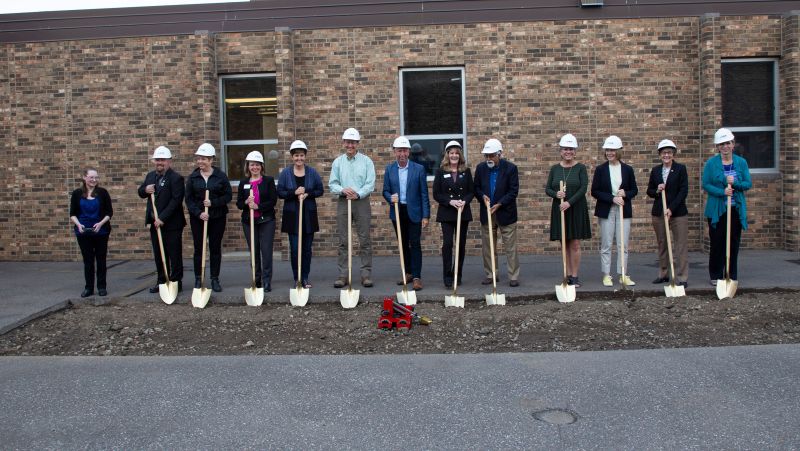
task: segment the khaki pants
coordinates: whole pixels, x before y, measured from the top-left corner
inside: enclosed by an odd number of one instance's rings
[[[497,251],[499,247],[498,234],[498,229],[502,238],[503,248],[507,257],[507,267],[510,280],[518,280],[519,276],[519,263],[517,249],[517,236],[516,231],[517,227],[516,223],[505,226],[499,226],[494,216],[492,221],[494,229],[493,231],[495,239],[495,262],[499,267],[499,262],[497,258]],[[489,234],[489,229],[488,224],[481,224],[482,250],[484,270],[487,278],[492,278],[492,273]]]
[[[671,217],[669,223],[671,233],[676,282],[686,282],[688,278],[688,216]],[[652,216],[652,221],[658,244],[659,274],[660,278],[670,277],[669,268],[669,259],[666,235],[663,216]]]
[[[353,219],[352,220],[358,239],[360,249],[358,253],[361,261],[360,274],[362,278],[371,276],[372,264],[372,250],[370,233],[371,225],[371,213],[370,198],[369,197],[353,200],[351,205]],[[347,279],[348,263],[348,237],[347,198],[337,198],[337,233],[339,238],[338,255],[337,261],[340,278]],[[352,253],[355,254],[355,248]]]

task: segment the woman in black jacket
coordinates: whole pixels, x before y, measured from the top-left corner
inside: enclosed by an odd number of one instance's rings
[[[203,143],[195,152],[197,168],[187,177],[185,196],[185,201],[189,214],[194,246],[194,256],[195,288],[200,288],[201,270],[202,272],[203,227],[205,221],[208,225],[208,237],[210,256],[210,275],[212,290],[216,292],[223,291],[219,279],[221,266],[222,246],[222,241],[225,230],[228,208],[227,204],[232,200],[232,191],[228,177],[223,171],[212,165],[215,154],[215,149],[211,144]],[[209,201],[205,200],[206,191],[209,191]],[[205,213],[205,206],[209,207],[208,214]]]
[[[449,141],[446,147],[445,154],[441,166],[436,172],[433,184],[433,197],[439,204],[436,220],[441,224],[442,238],[443,281],[446,287],[452,287],[454,280],[453,246],[458,216],[458,208],[463,208],[461,220],[462,224],[458,241],[459,251],[458,266],[459,286],[461,282],[467,233],[469,223],[472,219],[470,204],[474,197],[474,184],[470,169],[466,167],[461,145],[456,141]]]
[[[99,176],[97,170],[93,168],[87,168],[84,173],[82,186],[72,192],[70,204],[70,219],[74,226],[74,232],[83,257],[84,266],[85,288],[81,294],[81,298],[93,295],[95,276],[95,260],[96,262],[97,288],[100,296],[107,296],[106,266],[108,241],[111,228],[110,219],[113,215],[112,201],[108,192],[98,185]]]
[[[259,151],[253,151],[247,154],[245,172],[248,176],[240,180],[237,197],[237,206],[242,212],[242,221],[244,232],[248,247],[250,247],[250,223],[249,219],[250,211],[254,212],[254,225],[256,280],[257,287],[263,287],[266,292],[271,291],[272,264],[273,245],[275,229],[275,208],[277,201],[277,193],[273,177],[263,175],[264,169],[264,157]]]

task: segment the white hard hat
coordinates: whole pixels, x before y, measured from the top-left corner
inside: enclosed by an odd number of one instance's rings
[[[604,149],[613,150],[617,150],[623,147],[621,139],[615,135],[611,135],[606,138],[604,143],[602,147]]]
[[[410,149],[411,145],[409,141],[406,137],[402,136],[398,136],[394,141],[392,147],[395,148],[406,148]]]
[[[568,134],[563,135],[560,140],[559,145],[560,147],[573,148],[578,148],[577,138],[573,135],[568,133]]]
[[[721,128],[717,130],[714,136],[714,143],[715,145],[723,143],[734,140],[734,135],[729,129],[725,128]]]
[[[208,143],[204,143],[200,145],[195,153],[195,155],[210,157],[214,157],[216,153],[215,150],[214,146]]]
[[[347,140],[360,141],[361,137],[360,138],[360,133],[354,128],[348,128],[344,133],[342,137],[343,140]]]
[[[672,148],[676,150],[677,150],[677,146],[674,143],[674,142],[668,139],[664,139],[659,142],[657,149],[660,152],[662,149],[667,148]]]
[[[171,159],[172,155],[170,149],[165,146],[158,146],[160,147],[156,148],[151,158],[154,159]]]
[[[450,141],[446,144],[445,149],[446,150],[450,149],[452,147],[457,147],[461,149],[463,149],[462,145],[457,141],[453,140],[451,141]]]
[[[307,151],[308,149],[305,143],[301,140],[296,140],[291,143],[290,148],[290,152],[295,149],[303,149]]]
[[[258,162],[263,164],[264,163],[264,159],[263,154],[259,151],[251,151],[246,157],[246,161]]]
[[[503,150],[501,142],[494,138],[490,138],[492,139],[487,140],[485,144],[481,153],[484,154],[493,154],[501,152]]]

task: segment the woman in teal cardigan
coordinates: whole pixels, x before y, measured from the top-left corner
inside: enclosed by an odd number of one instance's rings
[[[716,285],[717,280],[724,278],[726,261],[727,203],[728,196],[732,196],[731,217],[730,279],[737,280],[738,274],[738,254],[741,232],[747,229],[747,220],[745,191],[749,190],[752,186],[748,165],[745,159],[733,153],[734,147],[734,135],[729,129],[721,128],[715,134],[714,141],[718,154],[707,161],[703,170],[702,185],[707,194],[707,199],[704,215],[708,220],[710,245],[709,262],[709,274],[712,285]]]

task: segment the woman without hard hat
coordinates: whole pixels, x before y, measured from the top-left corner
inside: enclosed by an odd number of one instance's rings
[[[97,290],[100,296],[107,296],[106,270],[107,247],[111,228],[110,219],[113,215],[112,201],[109,194],[104,188],[100,187],[98,182],[99,178],[97,170],[93,168],[87,168],[84,172],[82,186],[72,192],[70,204],[70,220],[74,225],[74,232],[83,257],[85,284],[81,297],[86,297],[94,294],[95,268],[96,261]]]
[[[688,194],[688,178],[686,166],[674,161],[674,156],[677,151],[676,145],[670,139],[664,139],[658,145],[658,151],[662,164],[652,167],[647,189],[647,195],[654,199],[651,212],[653,227],[656,235],[658,246],[659,275],[652,283],[657,284],[670,282],[668,246],[664,222],[668,220],[675,258],[675,282],[687,287],[688,273],[688,211],[685,200]],[[662,190],[666,195],[667,210],[663,211],[661,195]]]
[[[445,287],[452,287],[454,280],[454,264],[458,264],[458,284],[461,285],[462,274],[468,226],[472,218],[470,204],[474,196],[474,186],[471,171],[466,165],[461,145],[456,141],[451,141],[446,144],[445,154],[440,167],[436,171],[432,190],[434,198],[439,204],[436,220],[441,224],[442,234],[442,243],[443,279]],[[458,239],[459,253],[458,262],[453,263],[454,238],[456,231],[458,215],[458,208],[463,208],[461,215],[462,225]]]
[[[708,220],[710,245],[709,262],[709,274],[712,285],[716,285],[717,280],[723,279],[726,264],[727,204],[728,196],[732,196],[731,203],[730,279],[738,281],[738,266],[737,261],[741,232],[747,228],[747,220],[745,191],[749,190],[752,186],[748,165],[745,159],[733,153],[735,144],[733,133],[724,127],[715,132],[714,141],[718,155],[711,157],[704,166],[702,177],[702,185],[707,194],[707,200],[704,215]]]
[[[315,168],[305,165],[306,155],[308,150],[306,145],[303,141],[297,140],[290,145],[290,152],[293,163],[290,167],[285,168],[280,174],[277,189],[278,197],[285,200],[283,206],[281,231],[288,234],[291,249],[290,253],[294,280],[298,280],[297,267],[299,228],[298,222],[300,199],[303,198],[303,221],[301,282],[305,288],[312,288],[309,279],[310,265],[312,254],[312,245],[315,232],[319,231],[317,207],[315,199],[323,195],[324,189],[321,178]]]
[[[273,246],[275,227],[275,208],[277,201],[277,194],[274,179],[263,174],[264,170],[264,158],[260,151],[252,151],[246,156],[245,177],[240,180],[237,198],[237,206],[242,212],[242,221],[245,238],[249,247],[251,246],[250,239],[250,210],[254,212],[254,243],[256,282],[257,287],[263,287],[266,292],[271,291],[272,264]]]
[[[222,248],[222,241],[225,230],[228,205],[232,198],[232,189],[226,173],[213,165],[215,154],[215,149],[211,144],[205,143],[200,145],[195,153],[195,159],[197,167],[187,178],[185,195],[185,202],[189,215],[194,247],[193,259],[195,278],[195,288],[200,288],[201,280],[203,245],[203,226],[206,221],[207,226],[210,260],[210,275],[212,291],[222,292],[219,278],[221,266]],[[205,200],[206,190],[209,194],[209,200]],[[204,211],[208,206],[208,214]]]
[[[569,284],[577,287],[581,286],[578,276],[581,257],[580,240],[591,238],[591,228],[585,194],[588,188],[588,172],[584,165],[576,161],[577,141],[573,134],[565,134],[560,140],[559,144],[561,161],[557,164],[551,167],[545,187],[546,194],[553,199],[551,208],[550,237],[551,241],[561,240],[561,233],[560,212],[564,210],[565,216],[567,269]],[[560,181],[566,182],[566,191],[560,191]],[[562,204],[561,199],[565,200]]]
[[[628,275],[628,245],[632,214],[632,200],[639,193],[632,167],[622,162],[622,143],[619,137],[612,135],[605,140],[603,147],[606,162],[596,167],[592,181],[591,194],[596,200],[596,206],[594,214],[598,219],[600,227],[601,239],[600,252],[603,277],[602,282],[604,286],[613,286],[613,280],[610,273],[611,265],[612,244],[616,236],[618,256],[617,263],[617,271],[620,275],[619,283],[629,286],[636,284]],[[623,221],[623,237],[619,236],[619,220]],[[624,219],[619,217],[619,205],[622,205]],[[621,241],[624,245],[624,256],[619,253]],[[623,280],[622,271],[623,264],[626,269],[625,280]]]

